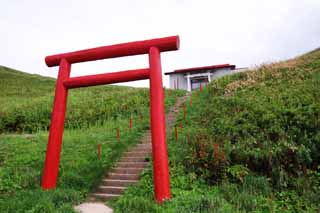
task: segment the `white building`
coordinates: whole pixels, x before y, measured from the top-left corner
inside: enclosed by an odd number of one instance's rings
[[[200,83],[203,87],[204,86],[209,82],[217,78],[228,74],[232,74],[235,69],[235,65],[226,64],[222,64],[220,65],[216,65],[201,67],[188,68],[184,69],[174,70],[173,72],[169,72],[165,73],[165,75],[169,75],[170,83],[170,88],[173,89],[183,89],[189,91],[196,89],[200,87]]]

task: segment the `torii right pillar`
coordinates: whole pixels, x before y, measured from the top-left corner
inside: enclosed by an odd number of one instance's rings
[[[150,108],[151,125],[152,137],[152,142],[153,168],[153,172],[155,192],[155,197],[157,202],[161,203],[165,200],[170,199],[171,196],[170,191],[170,184],[168,164],[168,158],[166,140],[165,112],[164,109],[164,99],[162,79],[161,63],[160,50],[156,47],[151,47],[149,51],[150,77],[150,101],[151,99]]]

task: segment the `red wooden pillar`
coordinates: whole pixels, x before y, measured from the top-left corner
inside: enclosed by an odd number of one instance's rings
[[[63,134],[66,108],[68,91],[63,84],[63,81],[69,78],[70,74],[71,66],[69,62],[65,59],[62,59],[60,63],[58,78],[56,84],[55,96],[54,101],[53,110],[51,118],[51,121],[49,137],[47,148],[47,152],[45,162],[44,172],[42,178],[42,187],[45,189],[51,189],[56,187],[59,166],[61,145]]]
[[[140,121],[142,125],[143,119],[143,115],[141,111],[140,114]]]
[[[178,131],[176,125],[175,127],[175,137],[176,143],[178,140]]]
[[[150,77],[150,84],[151,120],[152,142],[153,167],[154,187],[156,200],[159,204],[171,197],[170,190],[170,185],[168,164],[168,160],[166,140],[165,118],[164,105],[164,98],[162,86],[162,78],[161,63],[160,52],[157,47],[151,47],[149,51]]]
[[[132,117],[130,117],[129,122],[129,130],[133,129],[132,128]]]
[[[119,128],[117,128],[116,132],[116,136],[119,143],[120,140],[120,132]]]
[[[98,160],[100,160],[101,156],[100,158],[101,154],[101,146],[102,145],[98,144],[97,149]]]

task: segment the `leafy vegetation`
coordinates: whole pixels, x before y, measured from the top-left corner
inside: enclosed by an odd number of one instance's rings
[[[27,74],[6,68],[0,68],[0,125],[0,131],[4,132],[0,136],[0,212],[73,212],[73,206],[85,200],[89,192],[96,186],[103,176],[114,164],[124,151],[137,142],[145,130],[149,128],[149,95],[147,89],[138,89],[127,87],[105,86],[75,90],[70,92],[69,97],[66,128],[64,134],[59,173],[58,186],[56,190],[44,191],[40,188],[40,184],[48,136],[47,130],[50,120],[50,116],[55,80],[48,78]],[[167,93],[165,102],[166,108],[175,103],[176,97],[182,95],[182,91],[175,91],[171,93]],[[97,145],[101,144],[101,161],[97,157]],[[116,137],[116,128],[120,128],[121,138],[119,142]],[[130,116],[133,121],[133,128],[130,132],[128,123]],[[140,122],[140,111],[143,116],[143,122]]]
[[[116,212],[272,212],[318,212],[320,208],[319,202],[320,198],[320,160],[319,156],[320,142],[320,49],[291,60],[262,66],[255,70],[224,77],[211,83],[201,93],[197,91],[192,93],[192,107],[187,101],[187,121],[183,120],[183,113],[180,114],[177,124],[183,122],[183,129],[179,131],[179,139],[176,143],[172,134],[169,140],[169,149],[172,199],[159,206],[153,202],[152,172],[151,166],[143,175],[139,185],[130,187],[121,198],[108,203],[114,207]]]

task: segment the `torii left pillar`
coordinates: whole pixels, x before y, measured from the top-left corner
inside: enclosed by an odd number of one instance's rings
[[[65,118],[65,114],[67,102],[68,90],[63,84],[64,80],[69,79],[71,68],[70,64],[66,59],[62,59],[60,63],[58,76],[56,86],[53,111],[52,113],[49,137],[47,148],[46,162],[50,160],[50,164],[49,162],[45,164],[45,168],[44,173],[42,179],[42,188],[48,189],[55,188],[58,175],[61,147]]]

